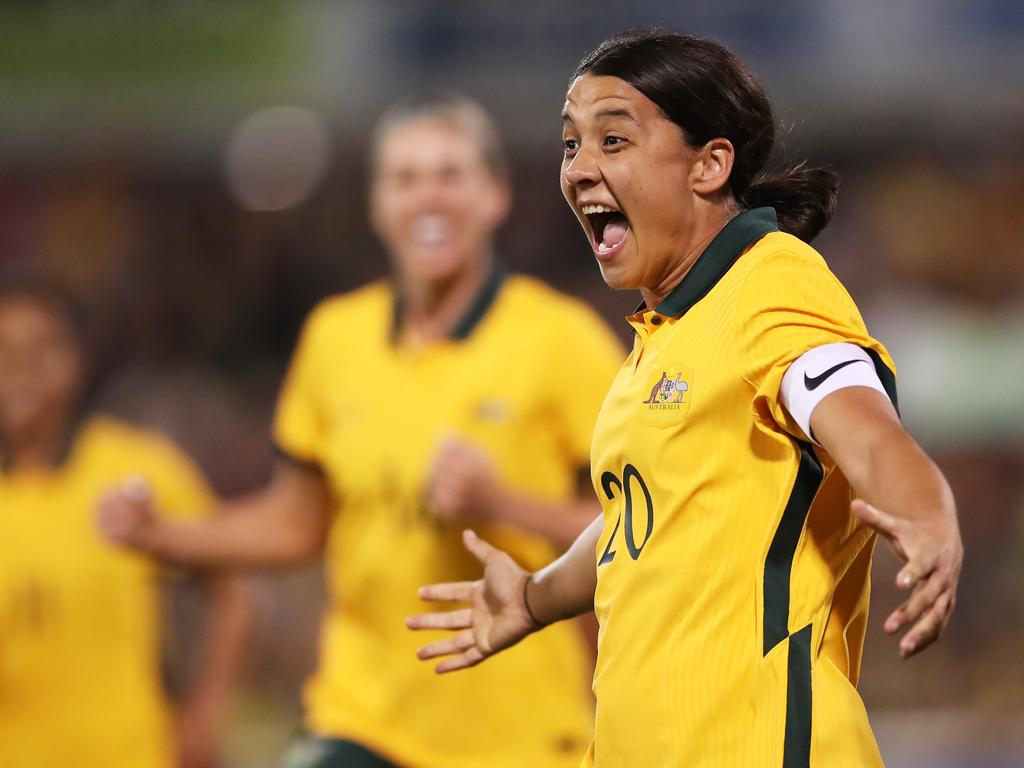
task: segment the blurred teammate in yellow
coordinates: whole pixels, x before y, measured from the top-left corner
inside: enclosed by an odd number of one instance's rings
[[[214,498],[198,471],[179,450],[164,438],[107,418],[82,415],[79,408],[85,369],[80,330],[69,304],[50,288],[26,282],[0,286],[0,765],[12,768],[172,768],[211,768],[218,764],[215,737],[231,674],[240,652],[245,613],[236,582],[221,577],[204,580],[209,588],[207,640],[195,680],[178,709],[178,735],[175,739],[171,709],[162,690],[160,666],[161,613],[158,570],[148,559],[116,550],[97,535],[94,525],[95,503],[104,489],[133,476],[144,478],[165,516],[190,520],[214,508]]]
[[[476,565],[460,544],[461,526],[471,520],[536,568],[577,535],[600,510],[591,490],[577,496],[577,478],[587,468],[591,431],[601,400],[622,358],[619,347],[591,310],[532,279],[506,274],[492,256],[492,236],[509,209],[506,169],[496,130],[479,106],[455,94],[431,94],[393,107],[377,127],[372,156],[372,222],[391,256],[394,278],[320,304],[305,326],[278,404],[274,435],[282,460],[267,489],[202,525],[169,525],[127,493],[111,499],[101,512],[101,524],[111,538],[171,562],[261,567],[302,561],[325,551],[330,603],[323,623],[320,665],[305,691],[307,737],[292,749],[287,766],[309,768],[400,765],[412,768],[506,768],[574,766],[591,733],[592,707],[585,687],[590,657],[578,629],[566,625],[462,679],[437,679],[415,661],[416,639],[403,629],[403,619],[417,608],[415,587],[428,580],[469,578]]]

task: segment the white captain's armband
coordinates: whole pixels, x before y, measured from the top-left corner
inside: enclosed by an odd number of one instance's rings
[[[850,343],[833,343],[809,350],[791,364],[782,380],[781,389],[781,402],[806,435],[816,442],[811,430],[810,422],[813,411],[826,396],[841,389],[852,387],[868,387],[888,396],[875,370],[874,362],[864,349]]]

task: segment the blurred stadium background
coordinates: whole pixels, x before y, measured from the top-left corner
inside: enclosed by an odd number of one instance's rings
[[[1024,6],[1019,0],[849,2],[800,0],[770,4],[748,1],[507,3],[259,0],[208,2],[196,0],[5,0],[0,12],[0,267],[30,265],[67,281],[92,312],[101,376],[97,396],[105,409],[170,433],[197,458],[222,494],[236,494],[262,482],[272,464],[267,434],[273,399],[299,324],[318,298],[385,274],[386,265],[364,217],[367,129],[389,100],[422,86],[453,85],[482,100],[500,118],[513,158],[516,206],[499,242],[504,261],[590,299],[626,337],[620,318],[636,299],[606,290],[558,190],[559,119],[567,76],[579,57],[606,35],[627,27],[656,23],[712,36],[728,44],[762,75],[785,127],[787,154],[834,164],[845,180],[837,219],[816,244],[857,299],[874,335],[888,343],[898,363],[904,419],[946,470],[957,494],[967,553],[957,614],[943,642],[906,664],[881,630],[881,617],[896,601],[894,559],[882,550],[876,560],[876,590],[861,687],[889,765],[899,768],[1024,766],[1024,259]],[[312,570],[257,578],[259,627],[227,736],[231,768],[269,768],[298,722],[298,687],[314,655],[319,576]],[[172,643],[189,646],[191,610],[185,600]]]

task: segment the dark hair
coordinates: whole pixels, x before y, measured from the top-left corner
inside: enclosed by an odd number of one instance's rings
[[[763,170],[775,143],[776,125],[772,107],[761,83],[739,58],[715,41],[671,31],[652,29],[628,31],[605,40],[579,63],[571,80],[585,74],[617,77],[632,86],[659,107],[664,115],[681,128],[686,142],[697,149],[716,137],[728,139],[736,150],[729,182],[730,192],[742,208],[774,206],[781,229],[809,242],[829,223],[836,204],[839,180],[833,171],[800,164],[769,175]]]
[[[375,167],[381,144],[389,132],[403,123],[419,119],[430,118],[444,121],[461,129],[478,142],[487,168],[496,179],[505,180],[508,176],[508,164],[500,134],[494,121],[485,108],[469,97],[456,91],[444,89],[432,89],[410,95],[394,103],[379,118],[373,130],[370,146],[370,167]]]

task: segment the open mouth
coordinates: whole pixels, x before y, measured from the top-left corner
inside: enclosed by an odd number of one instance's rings
[[[595,204],[583,205],[581,209],[589,224],[592,234],[595,253],[599,256],[608,256],[619,249],[624,242],[629,231],[629,221],[620,211],[605,205]]]
[[[444,244],[451,239],[454,233],[454,226],[450,217],[440,214],[422,214],[413,219],[409,228],[409,234],[416,245],[423,246],[428,246]]]

